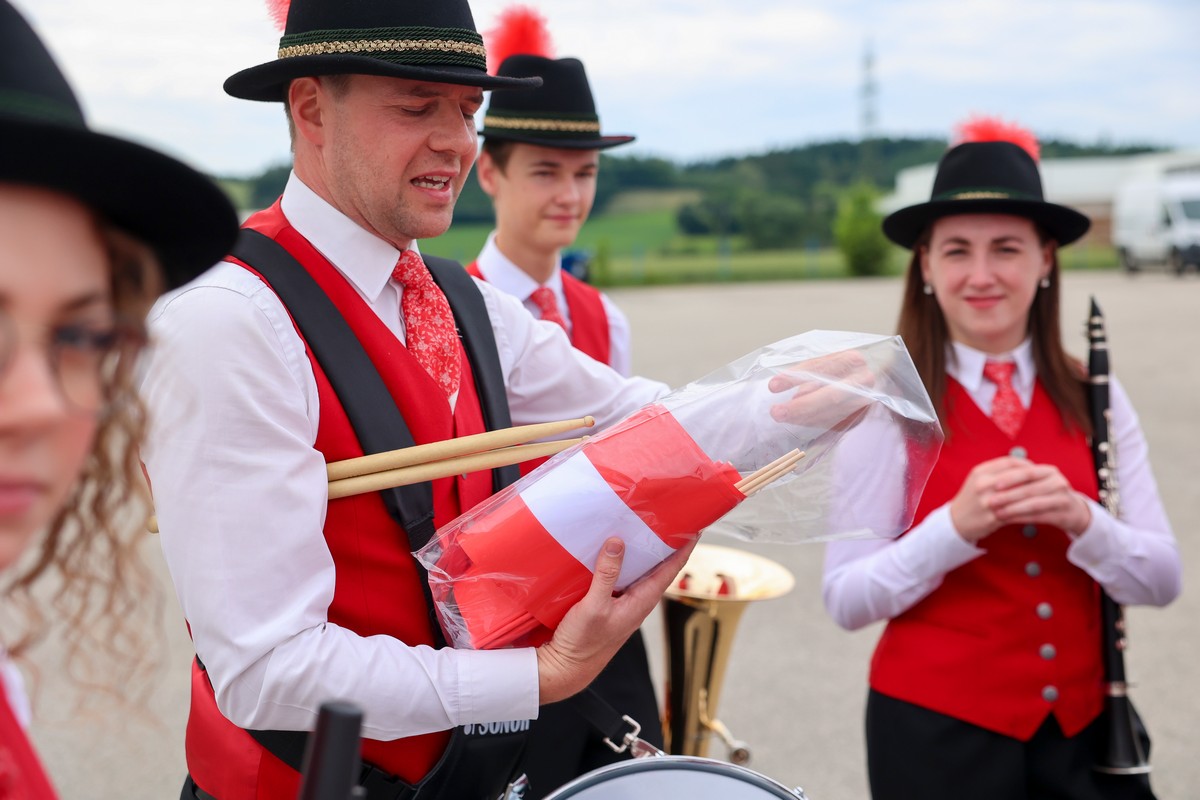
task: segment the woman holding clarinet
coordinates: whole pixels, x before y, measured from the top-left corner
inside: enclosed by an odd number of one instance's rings
[[[1092,450],[1087,369],[1065,352],[1060,333],[1058,248],[1081,238],[1090,220],[1073,209],[1044,201],[1033,135],[997,121],[976,119],[961,127],[962,138],[940,161],[930,201],[896,211],[882,224],[888,238],[912,251],[898,326],[940,416],[947,439],[906,534],[895,540],[835,542],[827,548],[823,590],[827,610],[847,630],[888,620],[871,662],[866,731],[870,786],[875,800],[959,798],[1108,800],[1150,796],[1144,778],[1117,778],[1096,771],[1105,737],[1101,591],[1121,604],[1166,605],[1180,592],[1181,567],[1176,544],[1159,497],[1136,414],[1119,383],[1111,381],[1110,440],[1122,502],[1120,519],[1102,506]]]

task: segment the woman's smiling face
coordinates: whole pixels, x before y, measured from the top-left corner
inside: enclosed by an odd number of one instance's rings
[[[1053,263],[1054,242],[1042,242],[1034,222],[1022,217],[999,214],[963,214],[940,218],[933,223],[929,243],[920,249],[922,277],[932,288],[953,339],[983,352],[1002,353],[1016,348],[1027,336],[1030,310],[1040,281],[1049,274]]]

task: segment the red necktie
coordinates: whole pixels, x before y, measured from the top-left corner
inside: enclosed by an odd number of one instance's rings
[[[992,405],[992,419],[999,429],[1011,438],[1015,438],[1022,426],[1026,412],[1017,393],[1012,385],[1012,378],[1015,368],[1014,362],[1003,362],[987,361],[983,370],[983,376],[995,384],[996,390]]]
[[[545,286],[540,286],[531,293],[530,297],[539,309],[543,320],[556,323],[566,330],[566,323],[562,316],[553,290]]]
[[[392,274],[393,278],[404,287],[400,307],[404,321],[407,348],[416,360],[445,393],[448,399],[454,396],[460,387],[461,369],[457,332],[451,309],[444,294],[434,281],[419,254],[411,250],[404,250],[401,254]]]

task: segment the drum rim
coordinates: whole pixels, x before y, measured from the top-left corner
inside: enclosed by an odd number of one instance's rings
[[[565,796],[560,793],[567,790],[588,788],[596,784],[609,773],[622,772],[647,772],[664,770],[676,765],[686,765],[701,771],[729,776],[730,772],[747,779],[747,782],[762,788],[782,792],[781,797],[794,798],[803,797],[794,790],[760,773],[742,766],[719,760],[694,756],[666,755],[632,759],[603,766],[576,778],[552,791],[544,800],[553,800]]]

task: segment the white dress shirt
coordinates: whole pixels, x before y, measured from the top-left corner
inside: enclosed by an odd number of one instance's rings
[[[485,280],[506,293],[519,299],[534,316],[540,318],[541,314],[540,308],[531,298],[532,293],[541,285],[503,254],[495,243],[496,234],[493,230],[476,261],[478,267]],[[609,365],[625,377],[631,374],[632,366],[630,326],[625,315],[605,294],[600,293],[601,301],[607,318],[610,347]],[[559,264],[548,281],[544,285],[552,290],[568,331],[573,331],[569,307],[564,293],[560,259]]]
[[[1128,396],[1116,380],[1111,381],[1111,441],[1115,444],[1121,500],[1121,520],[1114,518],[1098,504],[1088,499],[1092,514],[1091,525],[1068,546],[1067,560],[1087,572],[1119,603],[1165,605],[1177,596],[1181,587],[1181,561],[1151,470],[1146,443]],[[840,541],[827,544],[822,590],[827,610],[839,625],[851,630],[901,614],[935,590],[948,572],[985,554],[986,550],[965,541],[954,527],[947,504],[936,509],[900,539]],[[954,342],[947,361],[947,373],[959,382],[983,412],[989,416],[996,387],[981,374],[988,355]],[[1012,383],[1024,406],[1029,407],[1037,375],[1029,340],[1005,357],[1016,362]]]
[[[320,413],[315,379],[302,342],[278,297],[251,272],[224,262],[158,301],[149,316],[153,342],[142,385],[152,424],[142,454],[152,483],[164,554],[199,655],[214,686],[218,707],[238,726],[255,729],[310,729],[320,703],[336,696],[365,709],[363,735],[383,741],[473,723],[535,718],[538,710],[538,674],[533,649],[480,652],[406,645],[388,636],[362,636],[328,622],[327,611],[334,593],[335,569],[322,532],[327,504],[327,477],[324,456],[314,448]],[[665,393],[667,386],[643,379],[626,379],[574,350],[560,326],[535,320],[519,302],[486,283],[477,281],[492,323],[514,425],[592,415],[603,427]],[[292,175],[281,206],[290,223],[343,273],[376,314],[403,340],[399,301],[402,289],[390,278],[399,251],[354,224]]]

